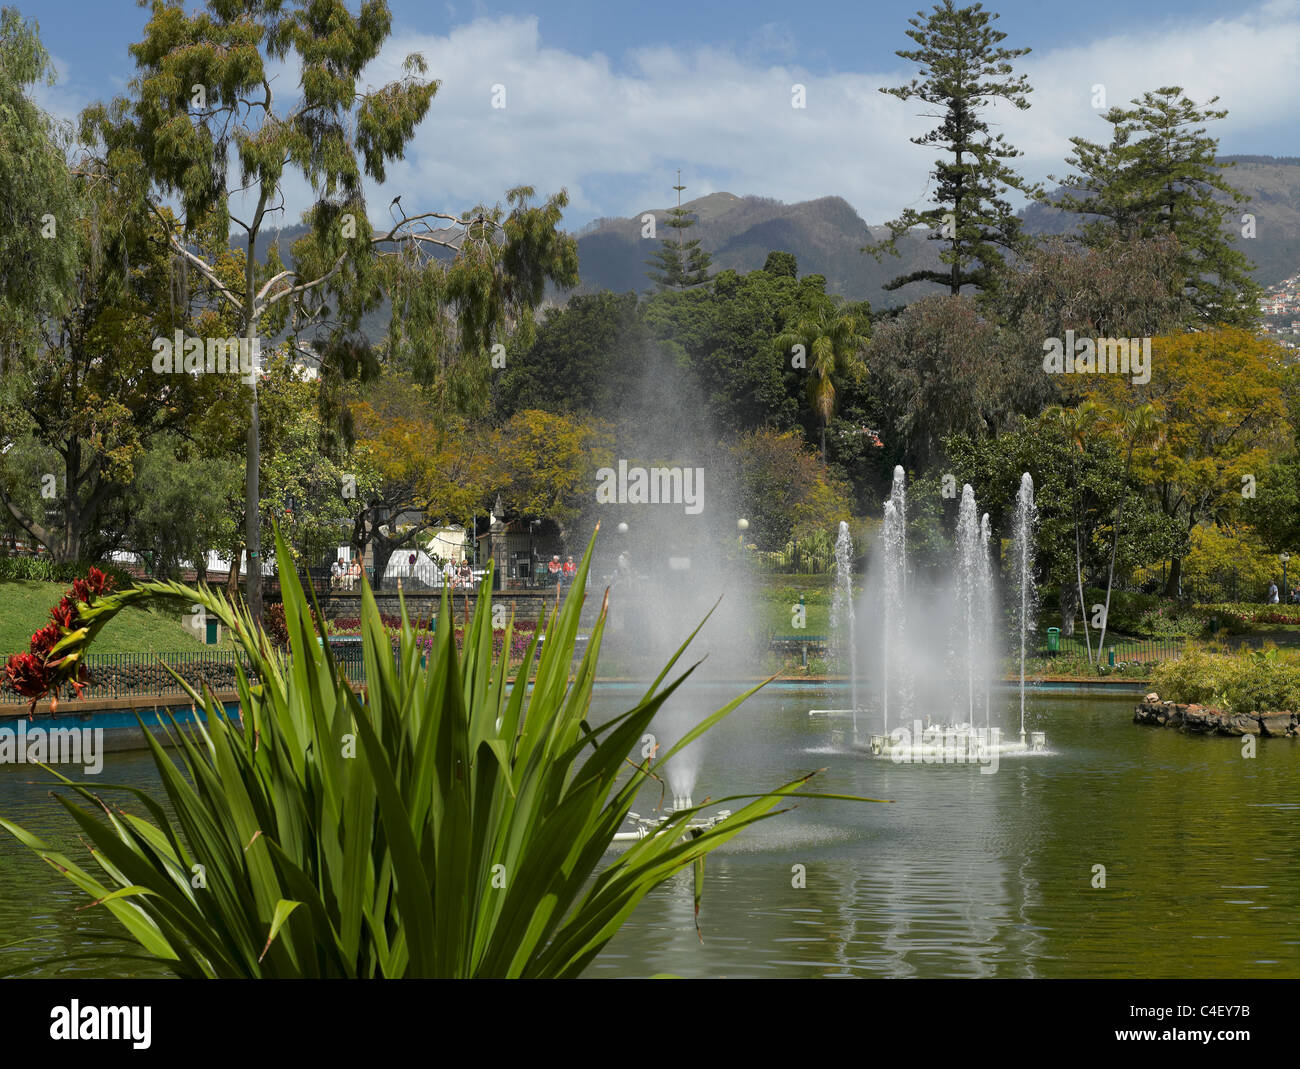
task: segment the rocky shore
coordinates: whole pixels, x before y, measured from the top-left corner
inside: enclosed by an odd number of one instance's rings
[[[1256,735],[1268,737],[1294,737],[1300,734],[1300,712],[1286,711],[1239,713],[1231,713],[1195,704],[1184,704],[1160,700],[1157,693],[1149,693],[1135,709],[1134,722],[1156,726],[1176,728],[1189,733],[1231,736]]]

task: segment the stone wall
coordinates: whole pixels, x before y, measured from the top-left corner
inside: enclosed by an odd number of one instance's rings
[[[1157,694],[1151,693],[1135,708],[1134,723],[1176,728],[1189,733],[1234,736],[1250,734],[1271,737],[1295,737],[1300,734],[1300,712],[1285,711],[1240,713],[1235,714],[1194,704],[1183,704],[1160,700]]]

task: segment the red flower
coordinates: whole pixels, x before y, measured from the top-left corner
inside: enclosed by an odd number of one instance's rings
[[[87,573],[87,585],[91,593],[96,596],[105,595],[111,593],[115,584],[113,579],[96,568],[92,566]]]
[[[52,623],[33,634],[30,644],[31,653],[44,662],[52,649],[62,637],[57,625]]]
[[[5,667],[5,672],[10,685],[17,693],[34,701],[44,695],[49,688],[50,684],[47,671],[42,661],[35,657],[30,653],[20,653],[10,657]]]
[[[58,605],[51,610],[50,616],[56,626],[70,630],[74,628],[77,621],[77,609],[76,604],[69,596],[65,595]]]

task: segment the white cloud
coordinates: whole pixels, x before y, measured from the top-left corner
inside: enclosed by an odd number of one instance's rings
[[[401,77],[405,54],[422,51],[441,87],[404,160],[393,162],[384,187],[370,190],[377,223],[391,198],[401,192],[406,210],[458,210],[501,199],[508,187],[527,182],[542,196],[566,186],[572,198],[567,223],[575,227],[598,215],[626,215],[669,203],[676,169],[681,166],[688,198],[719,189],[795,200],[841,194],[872,224],[894,217],[903,207],[923,205],[934,151],[908,142],[932,126],[919,103],[904,103],[878,90],[913,78],[915,69],[901,61],[891,70],[829,73],[801,66],[785,25],[760,26],[738,52],[724,47],[646,47],[621,56],[579,55],[546,45],[546,26],[535,18],[481,17],[442,34],[400,34],[365,73],[372,88]],[[1124,104],[1145,90],[1178,83],[1199,103],[1217,95],[1231,116],[1210,128],[1230,151],[1293,153],[1296,72],[1300,67],[1300,0],[1274,0],[1211,21],[1166,23],[1103,39],[1041,48],[1019,62],[1034,88],[1027,113],[999,104],[990,117],[1024,155],[1016,166],[1033,181],[1064,172],[1071,134],[1102,141],[1109,131],[1091,105],[1093,84],[1105,85],[1108,105]],[[62,83],[37,97],[58,114],[71,116],[90,98],[76,82]],[[303,182],[290,180],[285,224],[295,222],[311,196]],[[807,108],[791,108],[791,86],[806,86]],[[506,87],[506,109],[491,107],[494,84]],[[287,72],[278,84],[285,93],[297,80]]]
[[[545,27],[535,18],[480,19],[443,35],[407,36],[390,42],[374,81],[395,77],[402,55],[420,50],[443,85],[404,162],[375,201],[383,204],[397,192],[418,193],[421,202],[466,206],[477,199],[497,199],[508,186],[527,181],[542,193],[568,187],[572,222],[667,204],[678,165],[691,198],[717,188],[794,200],[841,194],[871,223],[895,216],[903,206],[922,203],[934,152],[908,143],[932,125],[919,104],[901,102],[877,90],[912,78],[914,71],[902,63],[891,71],[823,74],[791,63],[775,64],[716,47],[647,47],[612,61],[601,54],[577,55],[546,46]],[[1035,51],[1019,65],[1034,87],[1027,113],[999,104],[990,116],[1024,154],[1018,165],[1031,180],[1062,173],[1072,134],[1103,140],[1110,130],[1091,106],[1093,84],[1105,84],[1108,105],[1124,104],[1147,89],[1178,83],[1199,103],[1218,95],[1230,118],[1211,127],[1229,150],[1266,152],[1293,120],[1295,71],[1300,68],[1300,2],[1281,0],[1206,22],[1153,27],[1130,34]],[[490,86],[499,82],[507,87],[507,109],[490,109]],[[806,85],[807,109],[791,108],[791,85]],[[762,27],[754,39],[779,44],[783,28]]]

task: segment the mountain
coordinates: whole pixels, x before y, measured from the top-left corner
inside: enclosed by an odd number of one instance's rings
[[[686,237],[699,237],[712,256],[713,271],[730,268],[743,272],[761,268],[771,250],[794,253],[801,273],[826,275],[828,291],[852,299],[868,299],[875,310],[896,307],[943,288],[927,284],[913,284],[891,293],[882,288],[890,279],[925,266],[938,267],[938,245],[920,234],[903,236],[898,243],[900,256],[883,255],[879,262],[859,249],[888,235],[884,226],[869,226],[843,198],[834,195],[788,205],[772,198],[717,192],[683,204],[698,220]],[[1300,270],[1300,157],[1232,156],[1223,158],[1228,182],[1252,198],[1241,210],[1255,214],[1255,239],[1236,238],[1243,250],[1256,264],[1255,277],[1264,287],[1275,284]],[[645,290],[649,287],[646,263],[657,242],[641,237],[644,214],[655,216],[657,237],[668,235],[666,208],[648,208],[632,217],[595,220],[577,234],[581,280],[579,292]],[[1032,204],[1020,213],[1029,232],[1037,234],[1067,233],[1077,222],[1073,216],[1046,205]],[[383,335],[389,318],[386,305],[366,316],[362,330],[375,341]],[[279,235],[282,257],[290,264],[289,247],[306,231],[301,225],[285,228]],[[1225,230],[1239,236],[1241,224],[1238,212],[1225,221]],[[258,259],[263,260],[274,235],[264,235],[257,246]]]
[[[742,273],[762,267],[770,250],[781,250],[795,254],[801,274],[819,273],[827,276],[827,291],[855,299],[868,296],[874,308],[902,304],[939,287],[917,284],[904,296],[881,289],[892,278],[938,259],[924,237],[905,236],[899,243],[900,257],[884,256],[879,263],[860,248],[887,235],[885,227],[869,227],[842,197],[831,196],[789,205],[770,198],[714,193],[682,205],[697,216],[697,224],[686,233],[688,238],[699,237],[712,256],[713,272],[730,268]],[[581,292],[643,290],[649,286],[645,263],[657,242],[641,237],[643,216],[655,216],[657,238],[666,235],[667,209],[648,209],[629,219],[603,219],[590,224],[578,236]]]
[[[843,198],[832,196],[791,204],[761,197],[714,193],[682,205],[699,217],[687,236],[699,238],[712,255],[714,270],[732,268],[742,272],[761,268],[769,251],[779,249],[795,254],[801,274],[820,273],[827,277],[827,290],[854,299],[869,299],[873,308],[895,307],[941,287],[915,283],[893,293],[882,290],[885,282],[921,267],[938,267],[938,245],[919,234],[899,239],[900,257],[886,255],[878,262],[858,249],[887,235],[886,228],[869,226]],[[1225,220],[1225,226],[1256,265],[1255,278],[1264,286],[1275,284],[1300,269],[1300,159],[1262,156],[1223,157],[1228,181],[1252,199],[1240,210],[1254,214],[1256,237],[1240,238],[1240,212]],[[667,209],[647,209],[631,218],[596,220],[578,235],[582,290],[642,291],[649,286],[644,264],[655,242],[641,237],[643,214],[655,215],[658,236],[663,237]],[[1047,205],[1032,204],[1020,213],[1030,234],[1059,234],[1072,230],[1077,218]]]

